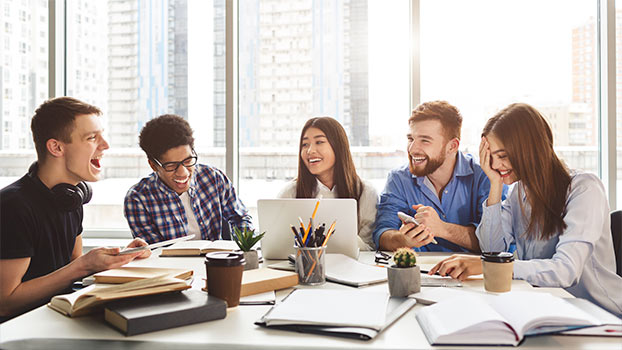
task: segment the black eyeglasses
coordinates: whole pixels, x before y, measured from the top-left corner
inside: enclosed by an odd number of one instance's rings
[[[175,171],[182,165],[187,168],[189,168],[193,166],[197,163],[198,159],[196,153],[193,149],[192,152],[192,156],[188,157],[181,161],[177,162],[172,162],[160,163],[157,159],[153,158],[152,159],[161,167],[167,172],[173,172]]]
[[[381,251],[377,250],[375,254],[375,263],[385,264],[389,264],[390,259],[391,261],[392,256],[388,254]]]

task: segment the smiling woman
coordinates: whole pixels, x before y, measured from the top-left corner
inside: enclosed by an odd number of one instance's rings
[[[376,212],[376,206],[378,199],[377,193],[372,185],[361,180],[356,171],[350,150],[348,138],[341,124],[331,117],[316,117],[308,120],[302,129],[299,146],[298,177],[289,183],[285,187],[279,194],[278,198],[316,198],[320,196],[327,198],[352,198],[358,201],[358,226],[359,248],[370,251],[374,245],[371,235]]]

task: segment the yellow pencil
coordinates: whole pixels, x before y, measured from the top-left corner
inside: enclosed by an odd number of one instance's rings
[[[325,246],[327,243],[334,230],[334,228],[336,224],[336,219],[330,226],[324,241],[322,244],[322,246]]]
[[[311,218],[314,219],[320,203],[320,199],[321,200],[323,196],[321,194],[318,198],[318,200],[316,204],[313,212]]]

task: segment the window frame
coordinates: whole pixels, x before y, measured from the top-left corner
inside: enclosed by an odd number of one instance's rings
[[[597,65],[599,80],[598,98],[599,140],[598,144],[599,162],[599,176],[605,185],[611,210],[616,209],[617,154],[616,145],[616,74],[615,45],[616,41],[615,20],[615,0],[597,0],[598,21],[597,42],[598,57]],[[238,16],[239,0],[225,1],[225,34],[226,88],[225,133],[226,137],[225,148],[225,172],[235,186],[239,186],[239,154],[238,73]],[[49,64],[49,98],[66,95],[67,90],[66,73],[66,49],[67,45],[66,0],[50,0],[48,7],[49,21],[49,50],[48,54]],[[410,47],[410,79],[411,107],[416,106],[420,101],[421,82],[420,77],[420,0],[410,0]],[[116,230],[112,230],[108,233],[86,228],[85,232],[98,231],[94,237],[117,237],[120,233]]]

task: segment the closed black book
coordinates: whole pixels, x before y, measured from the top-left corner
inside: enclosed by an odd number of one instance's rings
[[[226,314],[226,304],[223,300],[199,291],[188,290],[184,292],[162,294],[136,298],[124,299],[107,304],[105,310],[105,318],[107,322],[128,336],[208,321],[225,318]]]

